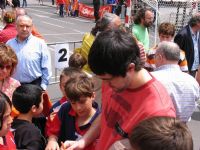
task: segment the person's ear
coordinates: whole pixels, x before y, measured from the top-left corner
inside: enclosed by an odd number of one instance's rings
[[[94,91],[91,97],[92,101],[94,101],[96,97],[96,95]]]
[[[31,110],[34,114],[37,110],[37,109],[36,105],[33,105],[31,108]]]
[[[49,100],[49,97],[47,93],[46,92],[42,92],[41,97],[41,102],[42,100],[44,104],[45,99],[46,101]]]
[[[127,68],[127,71],[131,71],[135,70],[135,64],[134,63],[130,63]]]

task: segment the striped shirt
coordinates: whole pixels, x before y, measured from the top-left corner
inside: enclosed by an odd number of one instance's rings
[[[190,121],[189,120],[190,118],[195,109],[196,105],[196,101],[198,100],[200,96],[199,91],[199,86],[197,82],[193,77],[188,74],[181,71],[178,65],[174,64],[175,65],[164,65],[157,68],[155,72],[152,72],[153,76],[159,80],[165,87],[170,95],[174,104],[175,109],[176,107],[176,112],[177,118],[178,118],[184,122]]]

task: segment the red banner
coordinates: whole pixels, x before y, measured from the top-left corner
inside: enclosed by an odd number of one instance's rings
[[[88,18],[93,19],[94,19],[94,11],[93,7],[80,3],[79,4],[79,16]],[[105,6],[101,6],[99,12],[100,16],[104,15],[102,14],[106,12],[111,12],[112,10],[112,6],[108,5],[103,5]]]

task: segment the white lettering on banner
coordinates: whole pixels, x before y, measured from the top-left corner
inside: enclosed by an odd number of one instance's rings
[[[68,43],[66,44],[56,44],[55,47],[55,68],[60,69],[67,67],[68,67],[68,63],[70,55],[69,57],[69,45]]]

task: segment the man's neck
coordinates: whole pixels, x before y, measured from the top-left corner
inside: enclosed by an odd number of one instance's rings
[[[199,28],[195,26],[193,27],[191,27],[192,32],[195,34],[199,31]]]
[[[146,28],[146,25],[145,27],[143,23],[140,23],[140,26],[144,28]]]
[[[131,81],[130,87],[129,85],[128,89],[135,89],[140,87],[145,84],[152,79],[151,75],[149,74],[147,70],[143,69],[140,69],[142,70],[136,72],[135,70],[132,80]]]
[[[20,42],[22,42],[26,40],[30,35],[26,37],[25,38],[17,36],[17,40]]]

